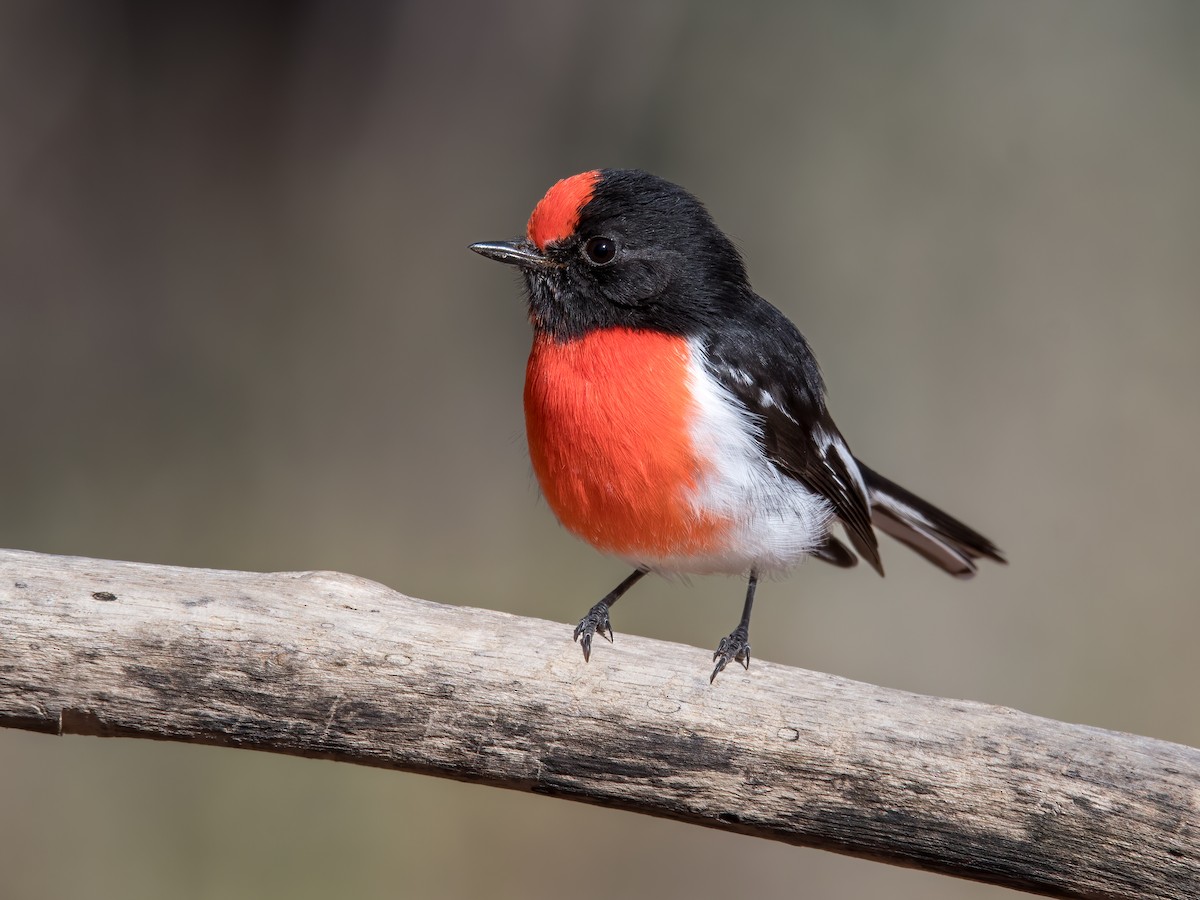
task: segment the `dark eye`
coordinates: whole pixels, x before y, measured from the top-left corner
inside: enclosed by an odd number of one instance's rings
[[[617,246],[614,240],[599,236],[593,236],[587,240],[583,249],[588,260],[598,266],[604,265],[614,260],[617,250]]]

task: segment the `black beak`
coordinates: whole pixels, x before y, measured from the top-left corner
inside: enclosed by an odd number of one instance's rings
[[[469,249],[493,260],[526,268],[539,268],[556,267],[557,263],[551,261],[531,243],[525,240],[513,241],[480,242],[470,245]]]

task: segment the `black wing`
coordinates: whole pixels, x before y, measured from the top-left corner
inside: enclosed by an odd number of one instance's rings
[[[762,423],[761,443],[769,459],[783,472],[829,500],[856,551],[883,575],[876,534],[872,528],[870,503],[862,477],[842,436],[825,408],[824,386],[814,355],[800,332],[778,309],[755,295],[707,344],[709,373]],[[849,551],[833,538],[814,555],[839,565],[851,565]]]

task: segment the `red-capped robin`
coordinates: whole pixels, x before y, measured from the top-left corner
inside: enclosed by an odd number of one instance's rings
[[[809,555],[841,567],[853,567],[861,556],[883,575],[875,528],[894,537],[955,577],[971,577],[981,556],[1005,562],[997,546],[974,530],[870,469],[853,456],[826,408],[824,383],[810,346],[790,320],[751,289],[741,255],[694,196],[672,183],[639,170],[602,169],[585,172],[555,183],[533,210],[524,239],[472,244],[470,249],[523,271],[534,338],[526,375],[524,403],[530,457],[543,494],[560,522],[579,537],[635,566],[633,573],[590,609],[573,632],[588,660],[594,633],[612,639],[609,610],[646,572],[749,575],[741,621],[716,649],[711,680],[732,660],[750,666],[749,621],[759,575],[789,569]],[[840,522],[854,551],[831,533]]]

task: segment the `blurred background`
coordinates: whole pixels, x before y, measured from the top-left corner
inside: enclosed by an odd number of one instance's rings
[[[533,204],[556,178],[601,165],[646,167],[695,191],[745,252],[756,288],[800,324],[822,360],[835,416],[860,457],[995,538],[1012,560],[962,584],[886,541],[887,580],[814,564],[759,590],[754,655],[898,688],[1003,704],[1055,718],[1200,745],[1196,449],[1200,442],[1200,4],[1149,0],[694,3],[9,2],[0,18],[0,547],[255,571],[340,568],[424,598],[550,618],[570,627],[626,570],[562,533],[538,496],[525,451],[520,395],[529,334],[517,275],[466,251],[468,242],[518,235]],[[1003,890],[608,810],[407,774],[219,749],[0,731],[0,870],[5,898],[614,897],[1001,898]],[[713,577],[685,585],[649,580],[618,608],[615,629],[695,644],[697,676],[741,609],[741,582]]]

